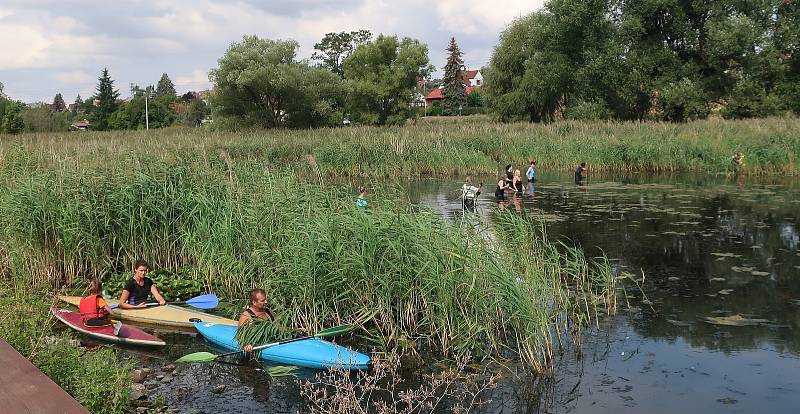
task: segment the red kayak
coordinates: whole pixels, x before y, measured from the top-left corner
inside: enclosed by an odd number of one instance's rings
[[[115,326],[111,325],[99,327],[88,327],[83,324],[80,313],[62,309],[53,309],[52,311],[55,317],[73,329],[93,338],[111,342],[129,345],[146,346],[163,346],[167,344],[160,339],[141,330],[132,326],[122,325],[117,333],[115,333]]]

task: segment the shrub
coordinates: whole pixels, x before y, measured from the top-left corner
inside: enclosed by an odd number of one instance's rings
[[[684,77],[681,81],[670,83],[663,89],[659,100],[663,110],[665,120],[676,122],[683,122],[692,120],[705,119],[708,115],[710,111],[708,104],[708,99],[702,88],[693,81]]]
[[[592,102],[580,101],[568,107],[566,114],[567,119],[580,120],[601,120],[610,119],[612,116],[611,112],[605,104],[600,102]]]
[[[776,115],[782,110],[782,104],[780,98],[774,94],[769,94],[759,82],[749,78],[743,78],[737,82],[729,97],[727,104],[721,111],[722,116],[727,119],[735,119],[761,117]]]

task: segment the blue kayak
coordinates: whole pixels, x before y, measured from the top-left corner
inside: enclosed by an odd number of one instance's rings
[[[358,370],[367,369],[370,363],[370,358],[363,354],[318,338],[311,338],[274,346],[261,350],[260,358],[265,361],[318,369],[336,367],[348,368],[352,370]],[[231,351],[239,350],[240,346],[235,338],[237,327],[232,325],[203,322],[195,322],[194,326],[199,333],[209,341],[218,346]]]

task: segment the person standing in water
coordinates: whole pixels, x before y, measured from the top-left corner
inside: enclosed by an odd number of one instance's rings
[[[575,183],[578,184],[582,184],[583,179],[585,178],[587,173],[586,162],[582,162],[579,166],[576,167],[575,172]]]
[[[472,175],[466,177],[465,185],[462,185],[462,205],[464,209],[471,212],[475,212],[476,205],[476,201],[481,192],[482,183],[480,183],[478,187],[472,186]]]
[[[526,172],[526,176],[529,184],[534,182],[535,180],[535,164],[536,166],[535,160],[530,160],[530,165]]]
[[[515,191],[516,195],[522,195],[524,189],[523,184],[521,178],[521,172],[518,168],[514,173],[512,180],[512,187]]]
[[[368,203],[365,197],[366,195],[366,190],[364,186],[359,186],[358,190],[359,194],[357,198],[356,203],[357,207],[361,209],[366,209],[368,205]]]
[[[517,191],[506,181],[507,176],[501,176],[498,181],[495,191],[495,196],[497,200],[505,200],[505,190]]]
[[[504,180],[505,180],[507,186],[511,186],[513,181],[513,169],[512,164],[508,164],[505,169],[505,176]]]

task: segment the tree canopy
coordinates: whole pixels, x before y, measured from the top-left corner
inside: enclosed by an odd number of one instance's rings
[[[115,90],[107,68],[104,68],[98,80],[98,85],[96,89],[96,94],[94,98],[97,102],[95,106],[91,107],[89,117],[92,124],[92,129],[99,130],[106,130],[110,129],[108,121],[111,116],[117,109],[117,99],[119,96],[119,91]]]
[[[169,97],[176,100],[176,91],[173,83],[167,74],[168,73],[163,73],[157,84],[155,92],[155,97]]]
[[[372,36],[371,32],[367,30],[361,30],[357,31],[332,33],[327,33],[320,42],[314,45],[315,51],[312,56],[312,60],[316,60],[320,62],[321,67],[325,68],[344,78],[344,71],[343,62],[357,47],[369,41]]]

